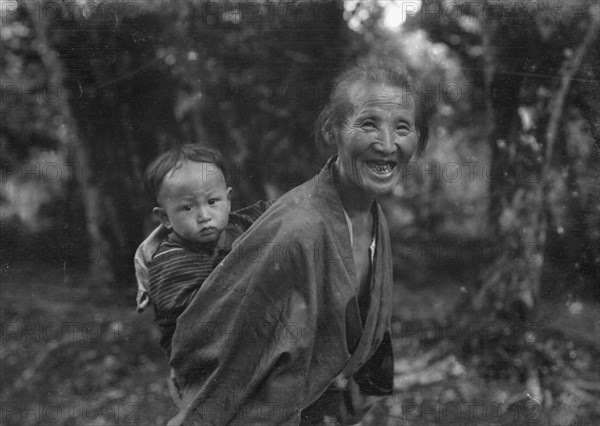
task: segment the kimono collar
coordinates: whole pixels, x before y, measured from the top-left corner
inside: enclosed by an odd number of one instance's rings
[[[333,197],[334,201],[338,201],[349,229],[351,246],[353,247],[353,230],[352,223],[349,216],[342,203],[338,188],[339,188],[339,172],[335,164],[338,156],[336,155],[330,157],[320,174],[318,175],[319,183],[333,183],[333,189],[337,197]],[[377,226],[378,214],[377,201],[374,201],[370,208],[374,221],[372,235],[372,247],[375,241],[375,237]]]
[[[338,189],[337,183],[339,180],[334,164],[337,158],[337,155],[333,155],[327,162],[319,174],[314,177],[315,187],[314,193],[319,199],[325,211],[325,217],[333,215],[337,222],[346,225],[346,215]]]
[[[338,188],[339,175],[335,165],[338,156],[334,155],[328,159],[326,164],[318,175],[315,176],[315,194],[321,198],[328,212],[329,217],[332,213],[339,222],[343,224],[346,231],[341,233],[349,236],[348,244],[353,248],[353,237],[352,224],[348,215],[343,206]],[[378,203],[375,199],[371,207],[371,211],[374,220],[373,235],[373,239],[370,247],[372,251],[371,258],[373,253],[376,241],[376,234],[379,218],[379,212]]]

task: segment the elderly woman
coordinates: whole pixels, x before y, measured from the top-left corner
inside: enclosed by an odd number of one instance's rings
[[[404,67],[397,63],[363,63],[339,76],[328,104],[318,119],[317,130],[328,144],[336,144],[337,153],[314,178],[284,195],[243,235],[231,253],[213,272],[177,323],[171,363],[183,392],[180,412],[169,424],[265,424],[342,424],[360,419],[371,397],[391,394],[393,386],[393,362],[390,335],[392,288],[392,259],[387,224],[376,198],[390,193],[401,179],[403,167],[427,142],[427,124],[419,99]]]

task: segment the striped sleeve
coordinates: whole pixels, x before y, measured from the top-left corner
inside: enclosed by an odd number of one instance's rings
[[[191,252],[178,247],[174,247],[159,253],[153,259],[149,268],[149,289],[150,297],[155,307],[157,317],[177,317],[187,306],[200,286],[212,271],[212,263],[210,255],[203,253]]]
[[[198,290],[213,269],[210,255],[206,253],[192,252],[179,247],[170,247],[155,255],[149,266],[149,292],[155,311],[155,321],[161,331],[161,346],[168,356],[170,356],[172,338],[175,331],[177,319],[190,303]]]

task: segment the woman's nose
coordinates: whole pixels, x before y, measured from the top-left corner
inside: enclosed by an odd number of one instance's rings
[[[378,151],[382,154],[387,156],[391,156],[395,153],[397,148],[395,144],[395,129],[385,129],[385,128],[381,131],[378,143],[375,146]]]

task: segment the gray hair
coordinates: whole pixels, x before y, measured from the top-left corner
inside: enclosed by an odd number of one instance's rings
[[[370,60],[361,62],[342,73],[336,80],[328,102],[321,112],[315,123],[315,132],[317,144],[322,141],[329,145],[334,144],[333,137],[336,130],[340,128],[343,121],[354,110],[354,105],[349,97],[351,87],[358,82],[381,84],[390,87],[404,88],[406,93],[412,96],[415,102],[415,124],[419,134],[417,154],[421,154],[427,143],[429,130],[428,125],[428,113],[425,103],[420,95],[417,85],[413,81],[404,63],[390,60]]]

